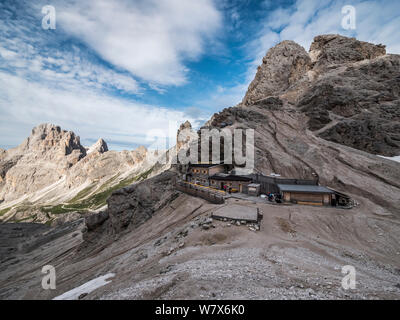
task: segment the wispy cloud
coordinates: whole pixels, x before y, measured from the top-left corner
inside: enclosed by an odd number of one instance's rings
[[[32,127],[32,123],[37,124],[48,122],[59,124],[63,129],[73,130],[82,137],[83,143],[90,143],[102,137],[108,142],[113,149],[119,149],[129,146],[133,147],[151,144],[150,136],[168,137],[171,123],[176,127],[188,119],[196,125],[196,119],[182,111],[170,110],[165,108],[130,102],[123,99],[102,95],[85,90],[76,90],[72,93],[61,89],[48,88],[35,82],[31,82],[0,71],[0,88],[7,87],[7,91],[1,91],[0,96],[0,124],[2,133],[0,137],[0,145],[18,144],[22,142],[29,133]]]
[[[14,74],[59,88],[63,87],[69,90],[75,86],[80,88],[85,87],[99,89],[114,89],[133,94],[140,93],[140,87],[138,83],[132,76],[125,72],[118,72],[111,68],[106,67],[77,44],[66,40],[65,36],[61,33],[46,31],[41,28],[41,21],[40,10],[27,4],[20,7],[16,6],[14,2],[0,4],[2,12],[0,22],[0,69]]]
[[[148,91],[166,92],[168,86],[177,86],[186,83],[188,70],[185,65],[186,60],[196,60],[203,53],[206,41],[214,42],[214,37],[221,23],[220,14],[211,0],[203,0],[190,2],[174,0],[158,1],[93,0],[85,1],[51,1],[57,12],[57,30],[43,30],[41,26],[42,6],[49,3],[20,0],[0,2],[0,145],[4,147],[14,146],[20,143],[35,125],[45,122],[56,123],[67,129],[76,131],[88,143],[100,137],[107,139],[111,148],[118,149],[129,146],[134,147],[140,144],[148,145],[151,141],[146,138],[149,132],[165,135],[171,122],[179,124],[189,118],[196,126],[198,121],[186,113],[156,105],[136,102]]]
[[[360,40],[380,44],[386,44],[388,53],[400,53],[400,35],[398,31],[400,26],[400,2],[387,0],[378,1],[346,0],[324,0],[320,1],[298,0],[291,6],[280,7],[266,13],[265,18],[255,37],[249,42],[247,48],[248,56],[253,62],[249,69],[250,77],[254,76],[257,67],[261,62],[262,58],[271,47],[284,40],[292,40],[300,44],[308,51],[314,37],[323,34],[341,34],[345,36],[355,37]],[[356,9],[356,30],[344,30],[341,23],[343,17],[342,8],[346,5],[353,5]]]
[[[220,6],[225,12],[227,19],[230,23],[228,27],[241,39],[241,32],[246,29],[248,37],[240,44],[245,53],[247,69],[240,83],[229,87],[218,86],[208,97],[197,103],[221,109],[225,107],[234,105],[242,100],[248,86],[254,78],[257,68],[261,63],[268,50],[280,42],[286,40],[292,40],[300,44],[308,51],[315,36],[323,34],[339,34],[378,44],[386,44],[388,53],[400,53],[400,33],[396,31],[400,28],[400,2],[387,0],[380,1],[346,0],[314,0],[277,1],[265,0],[252,14],[258,19],[249,21],[248,12],[244,11],[242,7],[250,5],[248,1],[244,2],[234,0],[232,1],[221,1]],[[346,5],[353,5],[356,9],[356,30],[345,30],[342,26],[342,8]]]
[[[117,0],[113,1],[101,0],[75,1],[63,2],[58,3],[59,10],[58,21],[65,32],[81,39],[104,59],[115,65],[148,82],[160,85],[180,85],[186,82],[186,75],[188,71],[183,61],[197,59],[204,51],[204,41],[213,37],[221,26],[221,17],[212,0],[183,1],[177,0],[168,0],[160,1],[156,0],[134,1]]]

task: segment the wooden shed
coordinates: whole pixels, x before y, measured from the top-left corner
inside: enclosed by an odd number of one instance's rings
[[[283,201],[295,203],[299,204],[318,205],[323,205],[327,206],[331,205],[334,193],[335,192],[331,190],[322,186],[312,185],[295,185],[277,184],[278,188],[282,196]]]

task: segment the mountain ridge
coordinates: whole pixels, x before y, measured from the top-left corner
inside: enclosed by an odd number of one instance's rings
[[[110,191],[119,186],[124,186],[135,181],[135,178],[139,179],[142,174],[149,172],[156,163],[159,156],[143,147],[130,151],[109,151],[106,142],[101,138],[89,148],[81,145],[79,137],[73,131],[62,130],[60,126],[46,123],[33,128],[30,136],[17,147],[2,152],[0,158],[0,199],[4,201],[0,202],[0,209],[3,213],[1,219],[5,221],[25,221],[48,222],[58,218],[57,213],[81,212],[100,209],[106,205],[105,199],[98,196],[103,193]],[[93,201],[97,196],[102,201]],[[90,200],[85,206],[84,199]],[[80,214],[71,214],[76,218]]]

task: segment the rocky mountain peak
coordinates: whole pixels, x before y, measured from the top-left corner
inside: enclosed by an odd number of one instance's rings
[[[386,54],[385,46],[381,44],[377,45],[366,42],[360,41],[354,38],[350,38],[335,34],[329,34],[327,35],[322,35],[315,37],[310,49],[310,56],[312,61],[316,63],[316,67],[327,66],[334,64],[340,64],[361,61],[367,59],[373,59]]]
[[[311,67],[311,59],[305,49],[293,41],[284,41],[270,49],[263,59],[262,63],[258,68],[255,78],[251,83],[243,100],[243,105],[250,105],[260,100],[269,96],[278,96],[284,92],[294,83],[304,76],[304,75]]]
[[[31,135],[27,138],[23,145],[23,149],[32,151],[37,152],[44,153],[51,150],[54,151],[58,150],[58,153],[66,156],[70,154],[76,150],[80,155],[80,157],[84,157],[86,154],[86,149],[81,145],[80,141],[80,137],[75,135],[75,133],[71,131],[62,130],[60,126],[55,125],[46,123],[47,124],[42,124],[32,129]]]
[[[177,137],[179,137],[180,133],[183,132],[187,132],[185,131],[190,132],[192,130],[192,126],[190,122],[188,120],[186,121],[180,125],[179,129],[177,131]],[[179,141],[179,138],[178,139]]]
[[[249,87],[242,104],[247,107],[257,105],[270,110],[294,108],[307,116],[307,128],[325,139],[371,153],[388,156],[396,156],[400,153],[399,114],[400,90],[399,86],[400,72],[400,55],[386,54],[385,46],[365,42],[335,34],[316,36],[308,53],[299,45],[292,41],[284,41],[269,50],[258,69],[256,76]]]
[[[192,128],[191,124],[188,120],[183,123],[182,123],[177,131],[177,139],[176,148],[178,152],[185,144],[187,144],[191,139],[195,139],[197,135],[195,131]]]
[[[181,124],[179,129],[180,131],[186,129],[192,129],[192,127],[191,123],[187,120],[185,122]]]
[[[385,46],[380,44],[377,45],[365,42],[335,34],[329,34],[315,37],[308,54],[302,46],[293,41],[284,41],[271,48],[263,59],[261,64],[258,68],[255,78],[251,83],[245,96],[242,102],[245,105],[251,105],[256,103],[261,100],[271,96],[279,96],[286,93],[292,89],[297,90],[309,81],[313,81],[318,78],[319,74],[325,71],[333,65],[340,65],[358,62],[368,59],[370,60],[386,55]],[[289,96],[294,94],[290,92]]]
[[[87,154],[90,154],[94,152],[100,153],[104,153],[108,151],[108,147],[106,142],[101,138],[98,141],[89,148],[87,150]]]
[[[14,201],[17,208],[24,201],[29,200],[14,218],[15,210],[10,208],[10,216],[3,215],[0,219],[20,219],[28,217],[36,221],[45,222],[52,218],[40,207],[44,204],[55,206],[61,203],[69,203],[72,199],[87,208],[97,209],[105,205],[105,198],[98,199],[93,203],[92,195],[109,190],[120,183],[128,185],[144,172],[149,172],[158,159],[155,155],[150,157],[147,149],[142,146],[132,151],[109,151],[106,142],[101,138],[89,148],[84,148],[80,142],[80,138],[71,131],[62,130],[59,126],[51,124],[42,124],[32,129],[30,136],[18,147],[2,152],[0,149],[0,199],[5,200],[0,205],[0,211],[5,208],[9,209],[9,203]],[[65,210],[69,213],[73,213],[78,210],[73,207]],[[90,201],[86,202],[85,197],[89,197]]]
[[[134,151],[143,156],[145,156],[146,155],[148,151],[146,147],[144,146],[139,146],[139,147],[134,150]]]

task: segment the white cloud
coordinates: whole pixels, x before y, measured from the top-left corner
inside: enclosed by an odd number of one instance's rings
[[[5,48],[0,47],[0,56],[5,59],[13,59],[18,55],[17,52],[5,49]]]
[[[400,9],[400,1],[384,1],[380,3],[376,1],[352,1],[351,4],[356,7],[357,28],[354,32],[342,29],[342,7],[349,4],[349,0],[339,0],[335,1],[327,0],[297,0],[292,6],[266,11],[265,19],[258,26],[259,30],[255,32],[255,36],[243,46],[247,54],[247,58],[250,62],[243,83],[230,88],[219,88],[206,100],[200,101],[198,105],[206,105],[216,108],[231,106],[241,101],[250,83],[254,78],[258,67],[269,49],[284,40],[292,40],[300,44],[308,51],[314,37],[323,34],[339,34],[378,44],[386,44],[388,53],[400,53],[400,34],[398,30],[400,26],[400,17],[398,13]],[[265,7],[270,10],[271,1],[265,1]]]
[[[195,120],[183,112],[160,107],[130,102],[123,99],[115,98],[87,90],[80,90],[75,88],[74,92],[61,89],[48,88],[40,84],[23,79],[17,76],[13,76],[7,73],[0,72],[0,88],[7,88],[7,90],[0,90],[0,112],[1,116],[0,123],[1,130],[0,145],[20,144],[30,132],[31,128],[41,123],[49,122],[59,125],[64,129],[72,130],[81,137],[83,142],[88,141],[94,141],[103,136],[113,149],[121,149],[121,145],[125,146],[146,145],[150,143],[146,136],[151,132],[160,132],[160,135],[168,136],[170,123],[177,125],[187,120],[196,124]]]
[[[212,0],[200,0],[192,1],[170,0],[159,1],[155,0],[137,1],[133,2],[124,0],[109,1],[103,0],[89,0],[87,1],[71,1],[67,4],[60,2],[57,6],[58,26],[68,33],[77,37],[82,40],[99,54],[103,59],[124,70],[128,71],[133,75],[151,83],[162,85],[180,85],[186,82],[186,75],[188,71],[184,64],[185,59],[197,59],[204,51],[205,41],[212,39],[220,27],[222,18]]]
[[[46,82],[50,86],[69,88],[74,87],[84,87],[100,89],[116,89],[133,94],[137,94],[142,91],[138,83],[133,77],[126,73],[116,71],[91,60],[88,54],[75,45],[70,45],[66,48],[62,48],[58,49],[56,45],[58,39],[48,38],[48,34],[33,24],[29,24],[29,19],[27,22],[31,32],[26,31],[27,26],[20,19],[0,19],[0,68],[7,71],[16,73],[24,78],[32,78],[42,83]]]
[[[32,127],[45,122],[55,123],[66,129],[74,131],[82,137],[82,141],[88,143],[102,137],[115,149],[150,144],[147,135],[151,132],[167,136],[170,123],[177,125],[189,119],[194,126],[200,126],[199,119],[191,117],[190,112],[174,110],[116,97],[116,89],[129,94],[143,94],[144,88],[134,77],[144,79],[153,90],[165,92],[165,85],[180,85],[186,81],[187,71],[184,61],[197,59],[205,50],[205,41],[215,42],[214,36],[221,23],[220,13],[215,9],[213,0],[187,1],[172,0],[160,1],[127,1],[123,0],[109,1],[62,1],[54,0],[52,4],[57,8],[57,29],[49,32],[41,29],[41,4],[26,2],[21,8],[13,2],[5,4],[0,26],[0,145],[7,148],[18,145],[29,134]],[[82,42],[92,49],[103,61],[81,46]]]
[[[261,59],[271,47],[284,40],[292,40],[300,44],[308,51],[314,37],[323,34],[340,34],[347,36],[355,37],[359,40],[380,44],[378,43],[386,44],[388,53],[400,53],[400,33],[398,32],[400,25],[400,2],[387,0],[381,1],[357,1],[339,0],[335,1],[327,0],[319,1],[301,0],[297,0],[294,6],[287,8],[279,8],[269,13],[265,20],[262,28],[254,39],[250,42],[249,46],[248,55],[253,60],[253,64],[250,69],[249,73],[253,75],[256,70],[254,66],[261,64]],[[351,4],[356,8],[356,17],[357,23],[356,30],[343,30],[341,23],[343,16],[341,12],[342,7]]]

